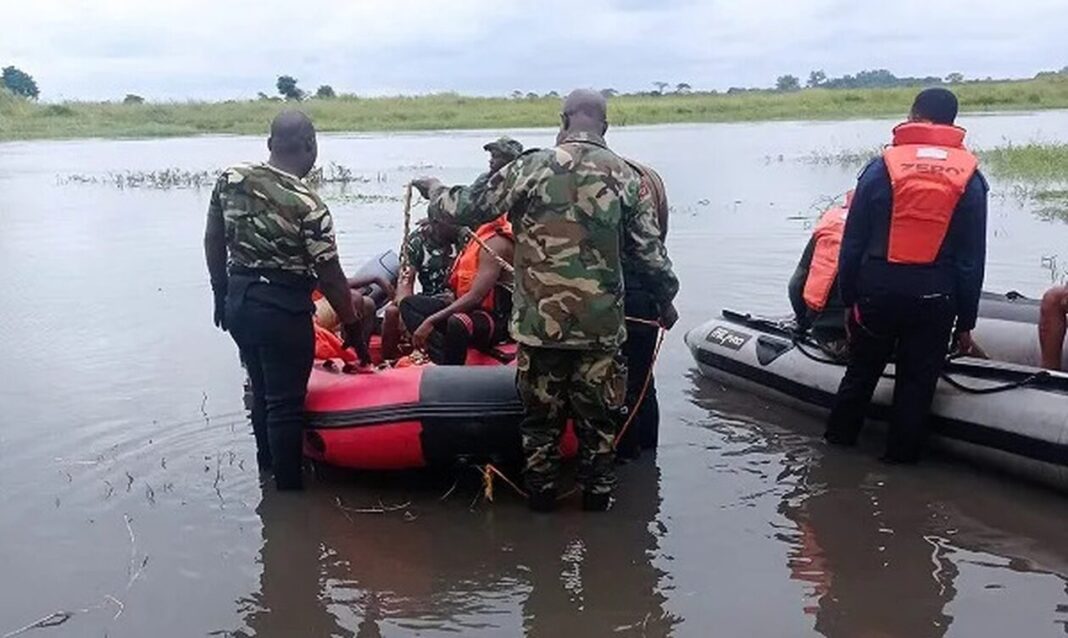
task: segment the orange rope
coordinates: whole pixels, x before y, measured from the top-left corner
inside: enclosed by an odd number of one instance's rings
[[[654,350],[652,360],[637,401],[629,413],[627,419],[617,435],[613,443],[613,450],[617,448],[620,441],[635,419],[652,383],[654,367],[657,360],[667,331],[660,329]],[[658,322],[649,322],[646,320],[635,320],[639,322],[647,322],[659,326]]]
[[[624,424],[613,442],[613,451],[617,448],[620,441],[635,419],[638,412],[646,397],[652,382],[654,368],[667,332],[661,328],[659,332],[651,363],[640,393]],[[493,502],[493,476],[499,477],[520,496],[526,500],[530,496],[499,469],[491,464],[486,464],[483,468],[483,488],[485,498],[489,501]],[[661,327],[656,321],[627,317],[631,321]],[[577,486],[559,496],[557,500],[564,500],[578,491]]]

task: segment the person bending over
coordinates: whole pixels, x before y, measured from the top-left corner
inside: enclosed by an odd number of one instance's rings
[[[810,330],[819,341],[834,342],[845,338],[844,307],[838,288],[838,263],[843,234],[854,192],[850,190],[846,195],[844,205],[835,204],[823,213],[816,225],[788,286],[788,292],[798,329],[802,331]]]

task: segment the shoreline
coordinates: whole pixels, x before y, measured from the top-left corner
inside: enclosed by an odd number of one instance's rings
[[[298,103],[275,100],[128,104],[100,102],[35,103],[0,94],[0,142],[43,140],[106,139],[152,139],[208,135],[240,135],[263,134],[271,118],[283,108],[300,108],[311,116],[321,133],[407,133],[512,129],[553,128],[558,123],[559,97],[527,99],[468,97],[452,94],[403,97],[309,99]],[[824,121],[889,118],[906,113],[917,88],[885,89],[809,89],[793,92],[698,93],[657,95],[623,95],[609,98],[609,119],[613,127],[677,124],[733,123],[787,121]],[[1068,79],[951,85],[960,98],[962,115],[971,116],[1068,109]]]

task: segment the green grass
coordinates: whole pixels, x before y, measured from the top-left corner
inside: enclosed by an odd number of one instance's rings
[[[1047,183],[1068,183],[1068,144],[1044,143],[1032,143],[1021,145],[1008,145],[978,152],[985,170],[1001,179],[1022,182]]]
[[[271,118],[287,104],[271,101],[185,102],[136,104],[71,102],[60,104],[33,104],[0,92],[0,140],[93,137],[150,137],[207,134],[262,134]],[[651,96],[621,96],[610,99],[610,119],[613,125],[801,119],[834,119],[904,115],[916,91],[915,87],[891,89],[847,90],[810,89],[792,93],[761,92]],[[315,121],[320,131],[376,131],[505,128],[556,126],[560,101],[555,98],[521,99],[464,97],[453,93],[414,97],[312,99],[299,104]],[[966,112],[1068,108],[1068,77],[1056,76],[1048,79],[993,83],[977,82],[953,86]]]
[[[980,159],[982,170],[989,176],[1004,182],[1038,185],[1068,184],[1068,143],[1033,142],[1025,144],[1010,144],[989,149],[974,149]],[[815,150],[797,159],[803,163],[817,165],[832,165],[847,168],[860,168],[883,150],[880,146],[871,148],[849,149],[833,152]],[[1066,191],[1058,190],[1050,192],[1061,193]]]

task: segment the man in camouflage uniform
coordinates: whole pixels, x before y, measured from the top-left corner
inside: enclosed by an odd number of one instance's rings
[[[436,297],[449,293],[448,278],[451,267],[462,246],[457,227],[451,225],[424,219],[419,221],[409,236],[406,247],[409,267],[399,275],[394,303],[385,306],[381,328],[383,357],[388,360],[396,359],[400,354],[400,343],[402,336],[402,321],[399,305],[400,301],[414,294],[414,286],[417,278],[421,288],[421,294]]]
[[[257,448],[257,461],[261,470],[273,469],[276,486],[281,490],[302,489],[302,445],[305,395],[314,355],[311,293],[317,284],[342,322],[346,345],[351,345],[361,332],[358,310],[364,308],[363,299],[354,299],[339,262],[331,215],[326,205],[302,180],[315,163],[317,152],[315,128],[303,113],[285,110],[273,120],[268,145],[270,156],[268,163],[236,165],[222,172],[211,196],[205,235],[205,253],[215,299],[214,322],[221,330],[228,330],[238,346],[251,382],[253,396],[252,419]]]
[[[607,128],[605,99],[597,92],[582,90],[571,93],[563,104],[561,142],[553,149],[528,151],[488,179],[484,188],[454,187],[448,189],[432,178],[417,180],[415,186],[431,199],[430,214],[474,225],[508,212],[516,235],[515,284],[511,332],[520,345],[517,384],[528,413],[520,426],[526,458],[525,478],[532,510],[547,511],[556,507],[560,438],[568,416],[573,416],[580,443],[579,481],[583,489],[583,507],[588,510],[607,510],[614,485],[613,444],[617,429],[612,412],[623,405],[626,369],[617,355],[625,336],[622,260],[633,264],[635,274],[656,298],[663,323],[670,327],[677,317],[672,302],[679,286],[661,240],[651,198],[640,198],[640,178],[622,159],[607,149],[603,136]]]
[[[410,235],[407,246],[408,262],[411,267],[411,275],[418,279],[422,294],[439,295],[448,291],[447,283],[449,271],[463,243],[455,227],[430,220],[420,220],[416,225],[416,230]]]

